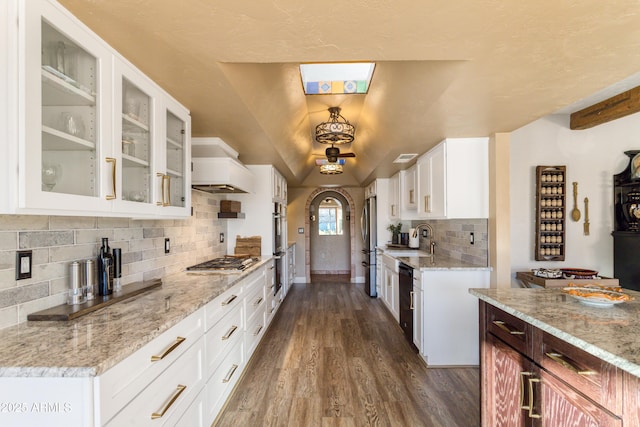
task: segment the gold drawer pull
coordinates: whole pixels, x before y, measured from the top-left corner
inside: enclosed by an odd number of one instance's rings
[[[424,198],[424,212],[429,213],[431,212],[430,203],[430,196],[428,195],[427,194]]]
[[[522,331],[512,330],[507,327],[504,321],[497,320],[493,320],[495,321],[491,322],[504,331],[512,335],[525,335],[525,332]]]
[[[258,336],[262,329],[263,329],[263,325],[260,325],[256,330],[253,335],[254,336]]]
[[[410,291],[410,310],[415,310],[414,301],[414,292],[412,291]]]
[[[262,296],[261,298],[260,296],[253,304],[254,307],[258,306],[263,300]]]
[[[238,367],[238,365],[234,364],[230,369],[227,374],[223,379],[222,382],[224,383],[228,383],[231,379],[233,375]]]
[[[162,408],[160,412],[155,412],[151,414],[151,419],[157,419],[163,417],[164,415],[170,408],[173,404],[179,397],[184,391],[187,387],[183,385],[178,385],[174,394],[164,407]]]
[[[158,356],[156,355],[152,355],[151,357],[151,361],[153,362],[161,360],[171,353],[174,350],[187,339],[183,337],[177,337],[175,342],[165,350],[162,354]]]
[[[550,352],[546,352],[545,355],[551,359],[565,368],[570,370],[573,372],[583,376],[596,375],[598,372],[587,370],[581,370],[576,367],[563,358],[565,356],[559,353]]]
[[[228,305],[238,297],[235,295],[231,295],[228,299],[222,302],[221,305],[224,306]]]
[[[221,339],[224,340],[228,340],[238,328],[237,326],[233,325]]]
[[[520,373],[520,408],[524,410],[530,410],[530,406],[524,404],[525,398],[525,381],[524,377],[526,376],[530,376],[533,374],[530,372],[526,372],[526,371]]]
[[[534,396],[533,383],[540,383],[540,379],[534,378],[530,378],[528,379],[529,385],[529,402],[528,411],[529,411],[528,415],[530,418],[539,419],[542,417],[541,414],[534,414],[533,409],[534,411],[534,401],[535,397]]]

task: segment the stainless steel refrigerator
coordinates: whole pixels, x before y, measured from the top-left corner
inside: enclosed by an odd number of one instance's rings
[[[371,297],[377,297],[376,282],[376,253],[377,237],[376,229],[377,225],[376,214],[376,198],[372,197],[365,200],[361,218],[361,226],[363,241],[363,247],[362,251],[363,257],[362,266],[364,267],[365,285],[365,293]]]

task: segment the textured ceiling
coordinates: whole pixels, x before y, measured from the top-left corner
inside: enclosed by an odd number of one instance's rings
[[[510,132],[536,119],[570,105],[640,71],[640,8],[637,0],[599,0],[477,1],[353,0],[349,2],[331,0],[312,4],[298,0],[246,1],[176,0],[60,0],[67,8],[160,85],[191,110],[193,136],[219,136],[240,153],[240,159],[247,164],[273,164],[287,177],[290,186],[334,184],[361,185],[376,177],[388,177],[399,169],[392,161],[402,152],[423,153],[445,137],[487,136],[495,132]],[[304,96],[297,67],[300,62],[374,60],[377,64],[368,95]],[[322,176],[313,165],[317,154],[322,155],[325,147],[313,141],[314,125],[327,119],[329,106],[342,106],[342,114],[356,126],[356,140],[340,150],[356,152],[357,158],[347,160],[344,175]]]

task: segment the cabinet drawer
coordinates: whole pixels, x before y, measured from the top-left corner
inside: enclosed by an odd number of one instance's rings
[[[213,422],[219,411],[241,375],[244,365],[243,350],[244,352],[244,344],[241,339],[230,351],[208,381],[206,385],[205,404],[208,413],[207,426]]]
[[[486,306],[487,314],[486,326],[487,331],[498,337],[521,353],[533,359],[533,328],[530,324],[495,307],[487,304]]]
[[[245,360],[248,360],[263,336],[265,331],[265,327],[264,310],[265,312],[264,304],[262,304],[261,308],[257,311],[254,314],[248,321],[245,331],[245,341],[246,355]]]
[[[212,327],[223,317],[241,303],[242,299],[242,290],[243,292],[242,281],[224,292],[214,299],[209,302],[205,307],[205,331],[208,331]]]
[[[178,420],[191,404],[203,388],[204,384],[203,365],[204,353],[203,338],[192,346],[188,350],[137,396],[106,425],[110,427],[133,426],[150,426],[169,425],[171,419]]]
[[[254,314],[266,305],[265,300],[264,290],[264,286],[260,286],[252,291],[245,299],[245,318],[247,319],[251,318]]]
[[[535,361],[544,368],[583,394],[612,412],[618,415],[622,413],[622,372],[614,366],[572,345],[543,331],[542,342],[542,353],[539,360]]]
[[[203,335],[204,326],[203,310],[200,309],[183,320],[127,358],[102,374],[97,380],[99,384],[101,419],[108,420],[112,417],[163,372]]]
[[[237,341],[242,340],[243,335],[242,306],[239,305],[221,319],[209,330],[205,333],[206,347],[206,368],[207,378],[212,374],[219,365],[224,356]]]

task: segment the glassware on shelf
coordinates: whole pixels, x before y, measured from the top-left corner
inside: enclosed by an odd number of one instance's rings
[[[70,135],[72,135],[80,138],[84,138],[85,134],[85,129],[83,120],[79,115],[68,112],[62,112],[60,120],[61,120],[60,129]]]
[[[62,168],[60,164],[53,164],[43,163],[42,170],[42,189],[45,191],[52,191],[52,190],[62,175]]]
[[[131,138],[126,137],[122,139],[122,154],[130,156],[135,157],[135,143],[136,141]]]

